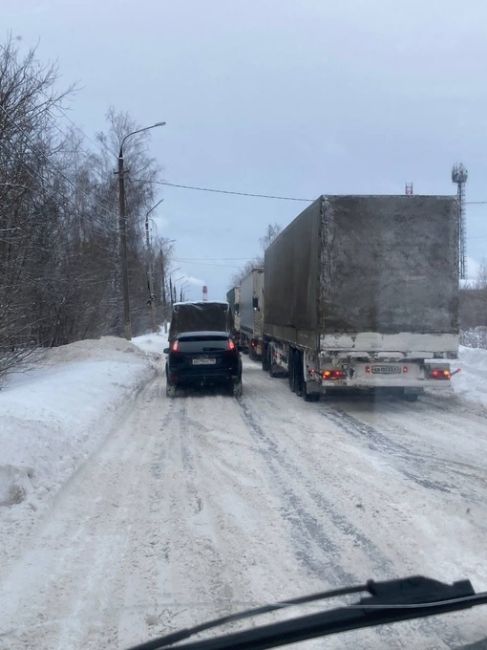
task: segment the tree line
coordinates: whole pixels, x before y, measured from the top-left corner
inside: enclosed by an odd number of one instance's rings
[[[118,223],[117,154],[123,137],[139,127],[127,114],[111,108],[107,114],[107,129],[90,145],[82,131],[67,117],[66,104],[74,89],[58,92],[56,67],[39,63],[34,49],[22,57],[11,39],[0,47],[0,372],[12,367],[31,349],[61,345],[80,339],[123,334]],[[133,333],[140,333],[150,325],[150,295],[147,271],[152,261],[154,298],[159,322],[165,309],[166,278],[171,249],[168,241],[158,236],[151,222],[151,245],[148,249],[144,233],[145,217],[156,201],[154,187],[160,173],[159,165],[147,154],[147,135],[143,133],[129,139],[123,150],[129,172],[125,178],[128,222],[128,262]]]

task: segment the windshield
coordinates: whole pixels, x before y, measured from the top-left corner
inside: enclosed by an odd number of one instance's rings
[[[228,337],[191,337],[189,338],[179,338],[179,351],[184,352],[198,352],[208,350],[226,350],[228,346]]]
[[[417,575],[449,584],[469,579],[476,592],[487,591],[487,209],[486,114],[487,6],[479,0],[466,3],[308,0],[179,0],[0,1],[0,49],[0,647],[22,650],[125,648],[220,617],[317,592]],[[485,607],[302,642],[304,648],[462,648],[487,639]],[[294,609],[267,611],[262,624],[318,612],[324,603],[300,601]],[[198,639],[261,624],[249,617],[201,633]]]

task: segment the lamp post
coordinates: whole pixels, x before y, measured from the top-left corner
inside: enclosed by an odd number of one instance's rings
[[[119,152],[118,161],[119,201],[119,219],[120,241],[120,255],[121,265],[122,287],[124,311],[124,332],[126,340],[131,340],[132,336],[131,326],[129,293],[128,270],[127,245],[127,224],[125,194],[124,175],[124,168],[123,147],[127,139],[134,135],[159,126],[164,126],[166,122],[158,122],[154,124],[134,131],[129,133],[122,139]]]

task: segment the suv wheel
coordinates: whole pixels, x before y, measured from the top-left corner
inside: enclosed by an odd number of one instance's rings
[[[239,380],[233,383],[232,388],[232,393],[234,397],[238,397],[242,396],[243,390],[242,382],[240,378]]]

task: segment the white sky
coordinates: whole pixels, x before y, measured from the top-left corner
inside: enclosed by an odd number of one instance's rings
[[[322,193],[403,193],[405,181],[413,181],[416,193],[447,194],[456,191],[450,180],[451,164],[461,160],[468,168],[467,200],[487,200],[486,183],[487,86],[484,81],[487,58],[487,5],[481,0],[452,1],[328,0],[136,0],[0,0],[0,20],[5,36],[11,32],[25,48],[39,42],[38,53],[42,62],[57,60],[63,86],[76,82],[81,89],[71,101],[70,117],[91,137],[105,126],[104,116],[109,105],[128,111],[141,126],[165,119],[167,126],[152,132],[150,151],[163,167],[165,180],[176,183],[313,198]],[[186,291],[189,298],[201,297],[200,283],[208,283],[210,298],[223,298],[232,273],[243,261],[228,258],[252,258],[259,250],[258,241],[269,222],[288,223],[306,204],[211,194],[161,187],[165,200],[156,211],[160,233],[176,241],[176,257],[187,261],[175,261],[175,276],[191,275]],[[486,205],[469,206],[467,216],[468,256],[479,262],[487,245]]]

